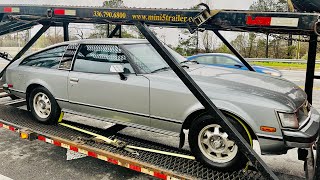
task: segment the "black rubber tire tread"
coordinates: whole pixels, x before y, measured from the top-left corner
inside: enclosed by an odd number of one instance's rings
[[[210,160],[205,156],[202,153],[198,145],[198,135],[203,128],[208,125],[213,124],[219,124],[214,121],[214,119],[209,115],[205,114],[200,116],[193,122],[189,131],[189,137],[188,135],[189,143],[190,147],[193,154],[199,162],[200,162],[209,167],[222,171],[235,171],[240,169],[244,169],[246,167],[248,160],[242,152],[240,152],[239,148],[237,154],[234,159],[226,163],[217,163]],[[248,141],[250,141],[246,131],[245,130],[237,121],[226,115],[226,116],[248,143],[251,143]]]
[[[32,114],[35,120],[36,120],[41,123],[46,124],[54,124],[58,123],[59,118],[61,113],[61,110],[58,104],[52,94],[45,88],[41,86],[38,86],[32,90],[28,99],[28,103]],[[41,92],[47,95],[50,100],[51,104],[51,112],[47,119],[46,117],[45,119],[38,116],[35,111],[33,105],[33,100],[35,95],[40,92]]]

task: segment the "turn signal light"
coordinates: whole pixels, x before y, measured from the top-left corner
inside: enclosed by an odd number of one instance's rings
[[[276,132],[276,128],[272,127],[265,126],[261,126],[260,129],[261,131],[268,132]]]

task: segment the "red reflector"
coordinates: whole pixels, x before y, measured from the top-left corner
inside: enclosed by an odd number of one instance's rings
[[[4,124],[0,123],[0,127],[3,127],[3,125]]]
[[[249,25],[253,25],[266,26],[270,26],[271,22],[271,17],[255,17],[254,20],[252,16],[249,16],[248,15],[246,24]]]
[[[97,155],[97,154],[93,152],[90,152],[89,150],[88,155],[88,156],[95,157],[96,159]]]
[[[113,158],[108,158],[108,162],[115,164],[118,164],[118,160],[112,159]]]
[[[38,136],[38,140],[43,141],[45,141],[47,139],[43,136]]]
[[[61,146],[61,142],[55,141],[53,141],[53,144],[57,146]]]
[[[65,10],[63,9],[54,9],[54,14],[57,15],[65,15]]]
[[[131,165],[130,163],[129,168],[136,171],[141,172],[141,167],[133,165]]]
[[[14,131],[15,131],[15,128],[11,126],[10,125],[9,130]]]
[[[74,146],[70,146],[70,150],[77,152],[78,152],[78,148]]]
[[[13,88],[13,84],[8,84],[8,88]]]
[[[166,180],[167,179],[167,175],[157,172],[154,172],[154,177],[156,177],[160,179]]]
[[[4,7],[3,11],[6,13],[8,13],[12,12],[12,8],[10,7]]]

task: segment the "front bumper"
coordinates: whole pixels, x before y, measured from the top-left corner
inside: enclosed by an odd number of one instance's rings
[[[279,139],[269,138],[262,136],[258,137],[259,142],[262,154],[273,154],[271,155],[280,154],[286,154],[288,149],[297,148],[310,148],[317,140],[319,135],[319,130],[320,114],[315,108],[311,107],[310,112],[310,117],[306,124],[298,130],[282,130],[282,138],[280,137],[277,138]]]
[[[283,130],[283,135],[284,141],[287,147],[292,148],[296,148],[294,147],[301,148],[308,148],[312,146],[314,144],[318,137],[319,131],[319,127],[320,115],[318,111],[315,108],[311,107],[310,111],[311,113],[310,118],[308,121],[301,129],[297,130]]]

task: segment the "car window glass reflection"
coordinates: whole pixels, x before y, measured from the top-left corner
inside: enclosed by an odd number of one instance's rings
[[[111,73],[110,70],[111,65],[115,65],[120,64],[124,67],[124,73],[129,74],[127,73],[132,73],[134,72],[130,64],[127,60],[127,58],[120,48],[116,45],[82,45],[80,48],[75,61],[73,70],[78,72],[82,72],[95,73],[104,74]]]
[[[59,46],[39,53],[28,57],[23,60],[20,65],[30,66],[37,67],[41,67],[48,68],[57,69],[64,52],[65,52],[67,46]]]

